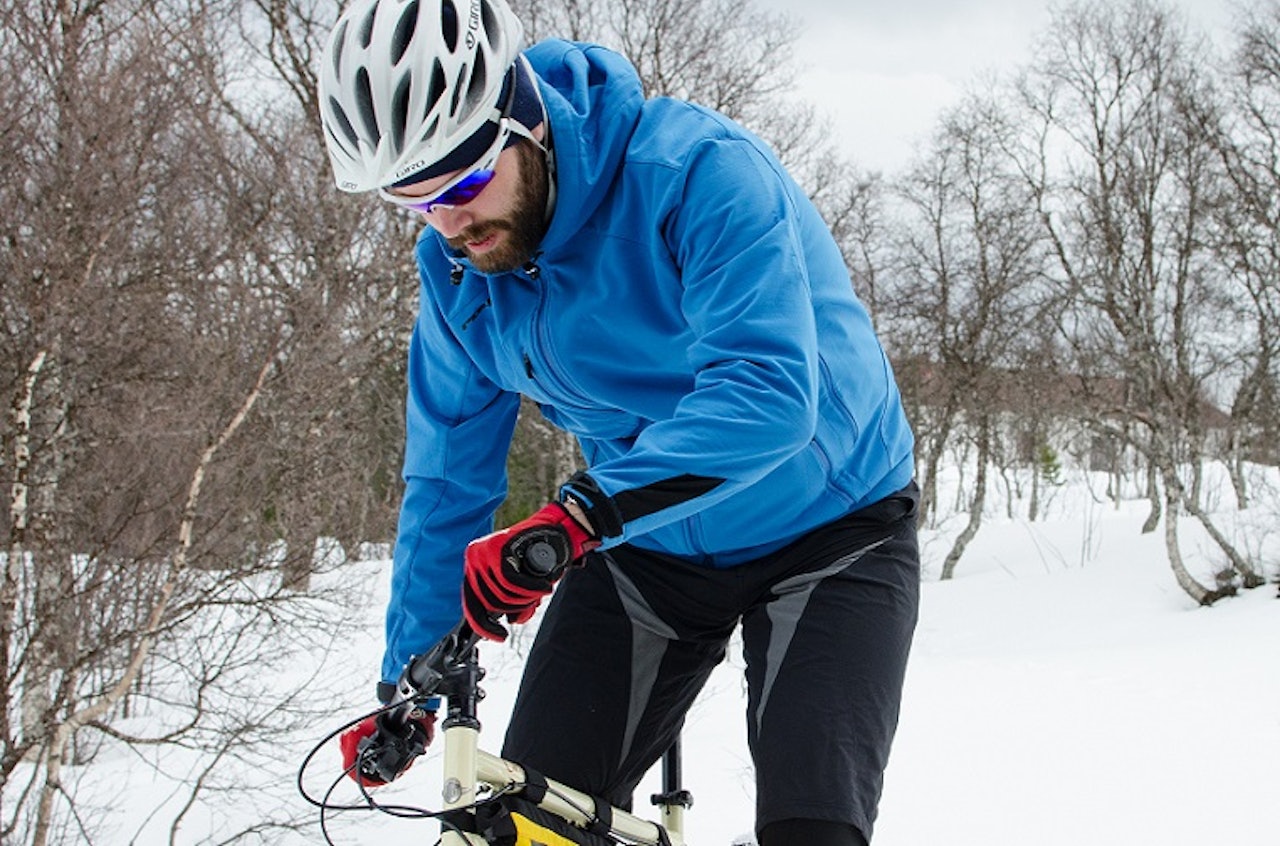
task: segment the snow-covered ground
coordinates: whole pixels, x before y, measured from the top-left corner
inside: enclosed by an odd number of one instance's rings
[[[1136,846],[1272,846],[1280,841],[1274,806],[1280,799],[1280,603],[1273,583],[1207,609],[1196,607],[1173,581],[1160,535],[1138,532],[1148,506],[1140,499],[1114,506],[1078,483],[1056,490],[1046,520],[1009,519],[999,498],[952,580],[940,583],[936,575],[962,517],[923,533],[926,568],[922,607],[900,726],[874,840],[875,846]],[[686,822],[691,846],[725,846],[751,828],[752,781],[745,748],[740,656],[736,652],[714,677],[687,722],[685,782],[696,798]],[[387,564],[375,562],[351,567],[342,577],[368,588],[352,592],[366,620],[331,656],[325,678],[341,711],[329,725],[316,725],[311,742],[357,713],[380,659],[381,593]],[[118,807],[134,819],[120,839],[97,842],[166,843],[164,812],[139,835],[141,817],[172,791],[136,758],[121,756],[116,774],[97,764],[93,783],[132,786]],[[486,736],[496,746],[518,677],[524,631],[511,646],[483,648],[489,695],[482,708]],[[337,818],[329,830],[339,844],[435,843],[435,823],[383,819],[365,814]],[[1273,579],[1280,564],[1280,529],[1271,504],[1238,516],[1224,495],[1221,513],[1243,547],[1260,555]],[[431,807],[438,795],[438,749],[380,794],[386,801]],[[1186,558],[1206,582],[1223,559],[1197,528],[1184,519]],[[219,809],[224,818],[252,819],[299,812],[303,801],[285,790],[274,802]],[[320,754],[307,782],[317,792],[339,765],[335,743]],[[271,782],[288,787],[306,749],[281,750]],[[197,843],[204,814],[193,814],[177,843]],[[269,836],[265,842],[322,843],[317,826],[305,838]],[[343,783],[339,795],[350,800],[355,789]]]

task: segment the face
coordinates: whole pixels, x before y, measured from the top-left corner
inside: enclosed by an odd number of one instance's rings
[[[549,189],[546,156],[532,144],[523,140],[503,151],[494,170],[494,178],[474,199],[464,205],[434,208],[422,214],[427,223],[444,237],[450,246],[466,255],[478,270],[489,273],[507,272],[523,266],[533,255],[546,232],[545,213]],[[456,173],[397,190],[402,196],[429,196],[456,177]]]

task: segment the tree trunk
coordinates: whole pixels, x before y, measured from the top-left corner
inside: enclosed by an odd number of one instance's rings
[[[48,358],[46,350],[42,350],[30,362],[21,392],[14,400],[11,410],[11,419],[14,429],[13,480],[10,492],[10,531],[0,596],[0,668],[6,681],[23,671],[10,665],[13,655],[30,651],[27,644],[15,644],[20,587],[29,554],[27,533],[31,523],[31,473],[33,413],[36,385]],[[31,749],[37,747],[42,726],[42,713],[30,719],[27,712],[32,704],[27,688],[33,687],[27,678],[17,713],[22,737],[21,746]],[[0,719],[6,744],[15,739],[15,727],[9,722],[14,713],[9,706],[8,695],[14,687],[6,682],[4,707]],[[5,761],[5,774],[19,756],[10,754]]]
[[[1015,502],[1021,499],[1021,495],[1020,486],[1016,486],[1010,476],[1011,475],[1007,467],[1001,466],[1000,471],[1001,478],[1004,482],[1006,493],[1005,499],[1006,507],[1006,517],[1009,521],[1013,521],[1016,517],[1015,508]]]
[[[1031,483],[1030,498],[1028,510],[1028,518],[1030,522],[1036,522],[1039,516],[1040,508],[1040,491],[1041,487],[1040,476],[1040,469],[1038,464],[1033,464],[1033,469]]]
[[[935,525],[937,516],[937,477],[941,460],[949,440],[955,414],[952,401],[948,401],[943,410],[942,416],[929,439],[929,453],[926,458],[920,508],[921,524]]]
[[[940,578],[945,581],[951,579],[960,560],[968,545],[976,535],[981,526],[987,487],[987,467],[990,451],[990,422],[985,418],[979,424],[976,478],[974,484],[974,491],[969,510],[969,521],[954,543],[945,560]]]
[[[1249,508],[1249,495],[1244,470],[1244,450],[1241,442],[1242,436],[1237,427],[1233,427],[1228,460],[1228,465],[1230,477],[1237,501],[1237,509],[1242,510]]]
[[[1157,478],[1157,471],[1153,462],[1148,462],[1147,473],[1147,491],[1151,509],[1141,528],[1142,535],[1154,532],[1160,522],[1162,507]],[[1116,502],[1120,502],[1118,496]]]
[[[1227,593],[1220,590],[1210,590],[1199,583],[1186,568],[1177,535],[1178,519],[1183,492],[1174,470],[1166,468],[1162,472],[1166,486],[1165,505],[1166,514],[1164,535],[1168,559],[1178,584],[1198,605],[1205,606],[1211,605]]]

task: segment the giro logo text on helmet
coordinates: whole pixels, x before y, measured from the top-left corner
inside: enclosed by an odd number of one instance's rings
[[[397,170],[394,176],[394,180],[397,181],[418,171],[430,164],[430,160],[420,159]]]
[[[481,5],[480,0],[474,0],[471,4],[468,22],[468,26],[465,38],[465,43],[468,49],[474,49],[476,45],[477,33],[481,24]]]

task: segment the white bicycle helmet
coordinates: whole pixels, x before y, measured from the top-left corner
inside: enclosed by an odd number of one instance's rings
[[[506,74],[520,52],[524,28],[504,0],[354,0],[336,22],[324,52],[319,82],[319,101],[326,142],[338,189],[350,192],[368,191],[394,184],[443,159],[489,121],[499,117],[496,107]]]

